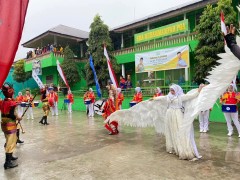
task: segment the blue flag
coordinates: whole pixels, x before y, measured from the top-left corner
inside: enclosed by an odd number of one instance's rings
[[[99,85],[97,76],[93,62],[92,56],[90,54],[89,63],[94,75],[94,79],[96,84],[96,88],[98,96],[100,99],[102,97],[101,90]]]

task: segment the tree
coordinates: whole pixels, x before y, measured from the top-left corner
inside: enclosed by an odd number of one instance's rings
[[[120,67],[118,66],[114,57],[111,52],[113,49],[111,39],[109,35],[109,30],[108,26],[104,24],[104,23],[99,15],[95,15],[93,23],[90,26],[91,30],[89,35],[88,44],[88,52],[92,54],[93,59],[95,68],[98,78],[100,86],[104,88],[107,83],[107,80],[110,79],[108,71],[107,62],[105,57],[103,53],[103,44],[106,44],[109,56],[111,60],[112,65],[115,72],[116,73],[120,72]],[[89,62],[85,65],[86,76],[86,80],[88,85],[95,85],[92,70],[90,67]]]
[[[62,64],[61,65],[62,69],[69,84],[69,86],[73,86],[73,85],[81,80],[81,78],[79,74],[78,67],[76,63],[73,58],[74,58],[74,54],[72,50],[68,47],[70,46],[66,46],[66,48],[64,50],[64,59]],[[64,85],[64,83],[62,79],[60,77],[60,84],[63,85]]]
[[[25,72],[24,67],[24,60],[20,60],[16,62],[14,66],[13,77],[14,80],[19,83],[23,83],[23,87],[24,86],[24,82],[28,80],[31,76],[31,72]]]
[[[236,24],[236,14],[231,4],[233,2],[230,0],[219,0],[219,1],[216,7],[211,6],[213,5],[208,5],[200,18],[200,23],[196,26],[196,30],[198,34],[197,37],[199,41],[198,45],[195,52],[195,61],[196,59],[194,81],[198,83],[202,83],[208,74],[211,69],[218,64],[217,61],[219,58],[217,54],[224,52],[224,41],[221,33],[220,22],[220,14],[222,10],[225,16],[225,23],[227,24],[232,23]]]

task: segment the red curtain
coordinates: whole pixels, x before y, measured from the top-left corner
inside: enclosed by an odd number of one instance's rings
[[[13,63],[18,47],[22,34],[23,27],[24,25],[27,8],[29,0],[0,0],[0,88],[1,88],[6,78]]]

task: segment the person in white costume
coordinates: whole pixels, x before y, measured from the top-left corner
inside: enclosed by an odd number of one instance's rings
[[[191,94],[184,94],[182,88],[178,85],[174,84],[170,86],[170,91],[168,95],[166,96],[167,98],[167,109],[165,123],[165,127],[166,147],[166,151],[170,153],[174,153],[179,156],[180,159],[187,159],[191,160],[195,157],[200,158],[200,155],[199,155],[195,144],[193,130],[190,136],[192,138],[190,144],[185,144],[183,143],[188,141],[182,141],[183,138],[179,138],[179,127],[180,127],[184,117],[184,109],[183,102],[187,101],[194,98],[198,96],[199,93],[203,87],[204,86],[200,85],[198,90]],[[153,99],[155,100],[162,99],[157,97]],[[189,148],[191,149],[186,149]]]
[[[210,110],[204,110],[206,111],[201,111],[199,115],[199,130],[200,128],[199,132],[203,133],[201,132],[205,133],[209,130],[208,125],[209,127],[209,116]]]

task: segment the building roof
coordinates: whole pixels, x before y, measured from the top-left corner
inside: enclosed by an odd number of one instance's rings
[[[67,26],[63,25],[59,25],[55,27],[50,29],[34,38],[22,44],[24,47],[31,48],[36,48],[42,42],[39,42],[43,39],[46,40],[46,43],[53,43],[53,36],[55,36],[63,41],[63,39],[75,41],[79,42],[84,40],[88,38],[89,37],[89,33],[85,31],[74,28]]]
[[[165,19],[178,16],[178,15],[196,10],[204,7],[208,4],[213,4],[218,2],[218,0],[192,0],[192,1],[164,10],[157,13],[152,14],[144,17],[116,27],[111,29],[111,31],[118,32],[120,33],[121,32],[132,29],[152,23],[156,22],[162,19]]]

